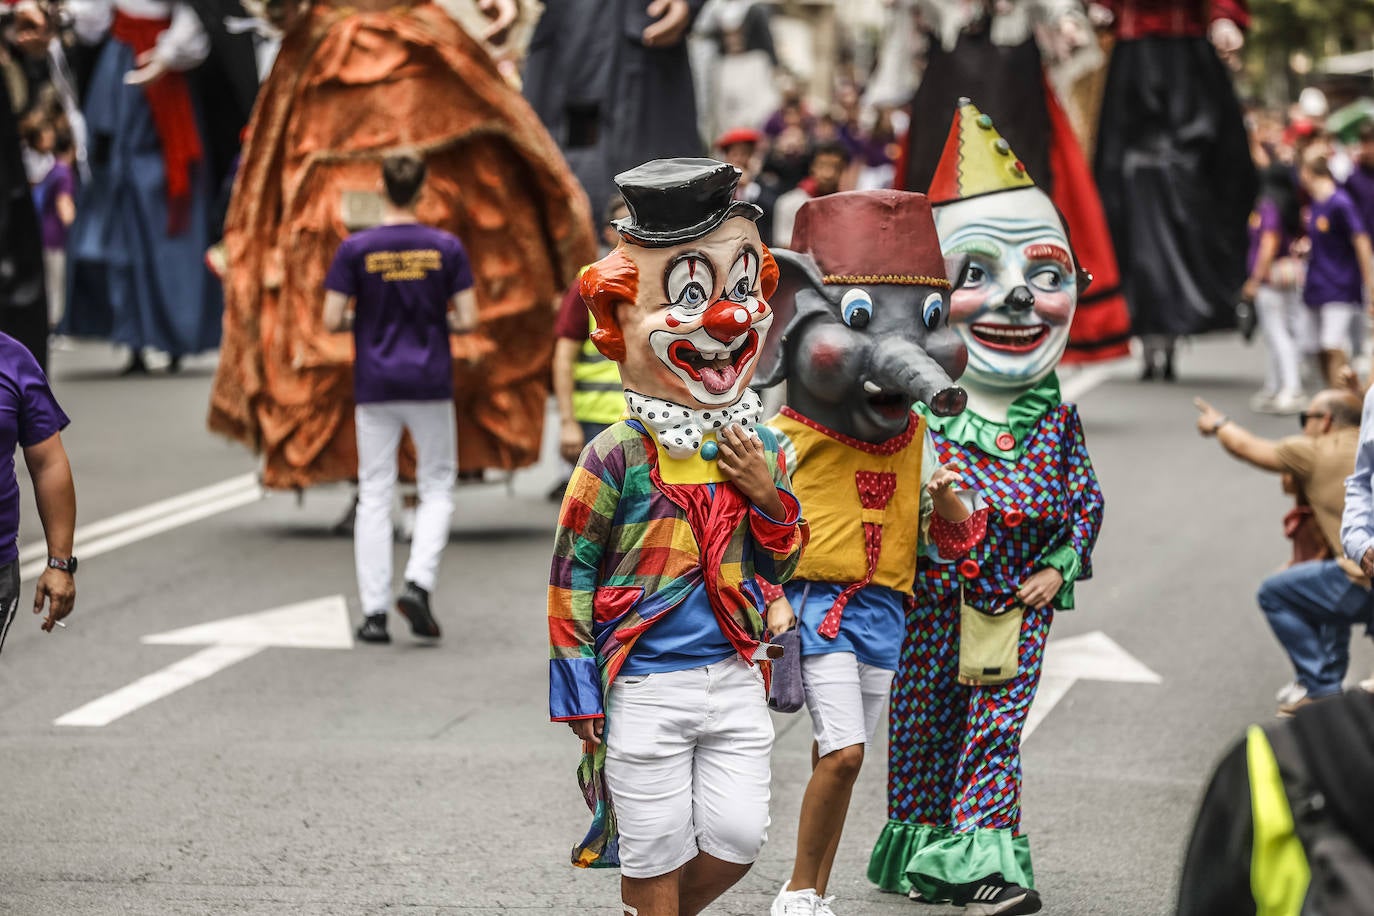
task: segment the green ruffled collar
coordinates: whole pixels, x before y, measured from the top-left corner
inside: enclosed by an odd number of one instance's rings
[[[926,404],[920,404],[916,407],[926,418],[930,429],[961,445],[974,445],[987,454],[1013,460],[1020,460],[1031,432],[1045,414],[1062,403],[1061,391],[1056,373],[1052,372],[1039,384],[1017,398],[1009,407],[1007,423],[1002,423],[987,419],[968,409],[953,417],[941,417],[933,415]]]

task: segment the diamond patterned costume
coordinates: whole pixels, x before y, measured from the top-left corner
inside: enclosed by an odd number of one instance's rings
[[[1013,403],[1006,425],[993,422],[967,411],[953,418],[927,417],[940,462],[954,469],[989,504],[987,535],[959,564],[922,564],[902,656],[893,686],[890,715],[889,820],[872,854],[868,877],[886,890],[904,893],[914,888],[929,900],[948,899],[949,887],[1001,872],[1008,881],[1033,887],[1028,839],[1020,833],[1020,737],[1039,680],[1045,644],[1055,609],[1072,609],[1074,581],[1091,575],[1090,555],[1102,522],[1103,500],[1075,406],[1062,403],[1054,375]],[[1046,610],[1026,610],[1021,633],[1018,674],[1012,680],[993,686],[971,687],[958,684],[960,597],[981,611],[1013,604],[1018,587],[1030,574],[1047,566],[1060,570],[1065,584]]]

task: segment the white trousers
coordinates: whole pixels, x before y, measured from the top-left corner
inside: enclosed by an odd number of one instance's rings
[[[385,613],[391,604],[393,531],[391,518],[394,492],[398,474],[398,451],[403,431],[409,431],[417,453],[417,487],[419,502],[405,579],[431,591],[437,579],[441,554],[448,540],[456,472],[456,434],[453,402],[446,401],[395,401],[357,405],[355,414],[358,458],[358,503],[355,522],[355,560],[361,608],[365,614]]]
[[[859,662],[852,652],[831,652],[805,656],[801,660],[803,688],[806,702],[813,724],[813,735],[819,755],[823,757],[845,747],[870,744],[890,694],[890,688],[895,672]]]
[[[1361,307],[1352,303],[1328,302],[1315,309],[1308,309],[1308,333],[1313,351],[1343,351],[1348,356],[1359,353],[1363,347],[1355,343],[1361,327]]]
[[[670,873],[703,852],[734,865],[753,863],[766,839],[770,793],[770,757],[774,736],[760,670],[734,656],[721,662],[687,670],[615,678],[607,698],[605,777],[617,818],[622,876],[648,879]]]
[[[1268,353],[1264,390],[1272,394],[1293,395],[1302,392],[1301,369],[1301,341],[1306,330],[1305,323],[1309,320],[1302,302],[1300,289],[1281,289],[1261,284],[1256,295],[1255,305],[1260,328],[1266,342]]]
[[[54,328],[60,323],[65,313],[66,254],[64,249],[45,249],[43,255],[49,322],[49,327]]]

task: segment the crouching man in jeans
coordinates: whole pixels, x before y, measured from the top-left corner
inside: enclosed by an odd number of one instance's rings
[[[1318,392],[1299,418],[1303,434],[1272,441],[1249,432],[1200,399],[1194,399],[1200,413],[1196,424],[1201,435],[1216,438],[1231,455],[1260,469],[1290,475],[1308,501],[1318,528],[1334,559],[1299,562],[1266,578],[1259,590],[1258,603],[1294,668],[1296,687],[1286,688],[1277,713],[1282,719],[1319,700],[1340,694],[1348,665],[1350,632],[1357,623],[1369,624],[1374,606],[1368,577],[1355,562],[1341,555],[1342,514],[1346,503],[1346,479],[1355,467],[1361,404],[1353,394],[1335,389]]]
[[[584,448],[562,503],[548,593],[551,719],[568,723],[585,747],[579,778],[594,819],[591,832],[571,853],[574,866],[621,868],[624,911],[639,916],[696,915],[746,874],[765,842],[773,735],[762,671],[762,600],[753,576],[781,584],[795,571],[807,533],[774,435],[759,425],[760,397],[748,387],[773,315],[766,299],[777,286],[778,270],[755,228],[759,207],[731,199],[740,171],[711,159],[655,160],[616,177],[631,214],[616,222],[620,247],[584,272],[581,289],[597,325],[590,338],[603,354],[620,364],[630,419],[612,424]]]
[[[397,478],[397,452],[404,430],[409,432],[417,453],[418,508],[403,591],[395,603],[417,637],[438,638],[441,630],[430,609],[430,594],[436,582],[441,554],[448,540],[456,466],[456,442],[450,333],[470,333],[478,325],[472,274],[465,249],[455,235],[417,223],[416,208],[426,171],[423,160],[410,153],[387,156],[382,167],[386,196],[382,225],[349,236],[340,246],[325,280],[324,325],[331,331],[353,330],[355,349],[354,370],[358,464],[358,503],[355,527],[355,564],[364,619],[356,634],[362,642],[389,643],[386,614],[391,602],[393,493]]]

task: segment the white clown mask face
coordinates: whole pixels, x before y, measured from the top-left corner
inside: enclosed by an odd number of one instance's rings
[[[740,399],[752,377],[773,315],[759,288],[764,249],[753,220],[732,217],[708,236],[680,246],[660,249],[621,245],[638,267],[638,298],[634,306],[622,308],[619,315],[627,353],[620,369],[625,388],[697,410],[729,406]]]
[[[1055,369],[1065,350],[1079,294],[1073,257],[1062,222],[1049,197],[1035,187],[979,196],[935,208],[935,223],[945,258],[968,256],[969,264],[963,284],[952,292],[950,322],[968,349],[969,359],[961,384],[1010,392],[1031,389]]]

